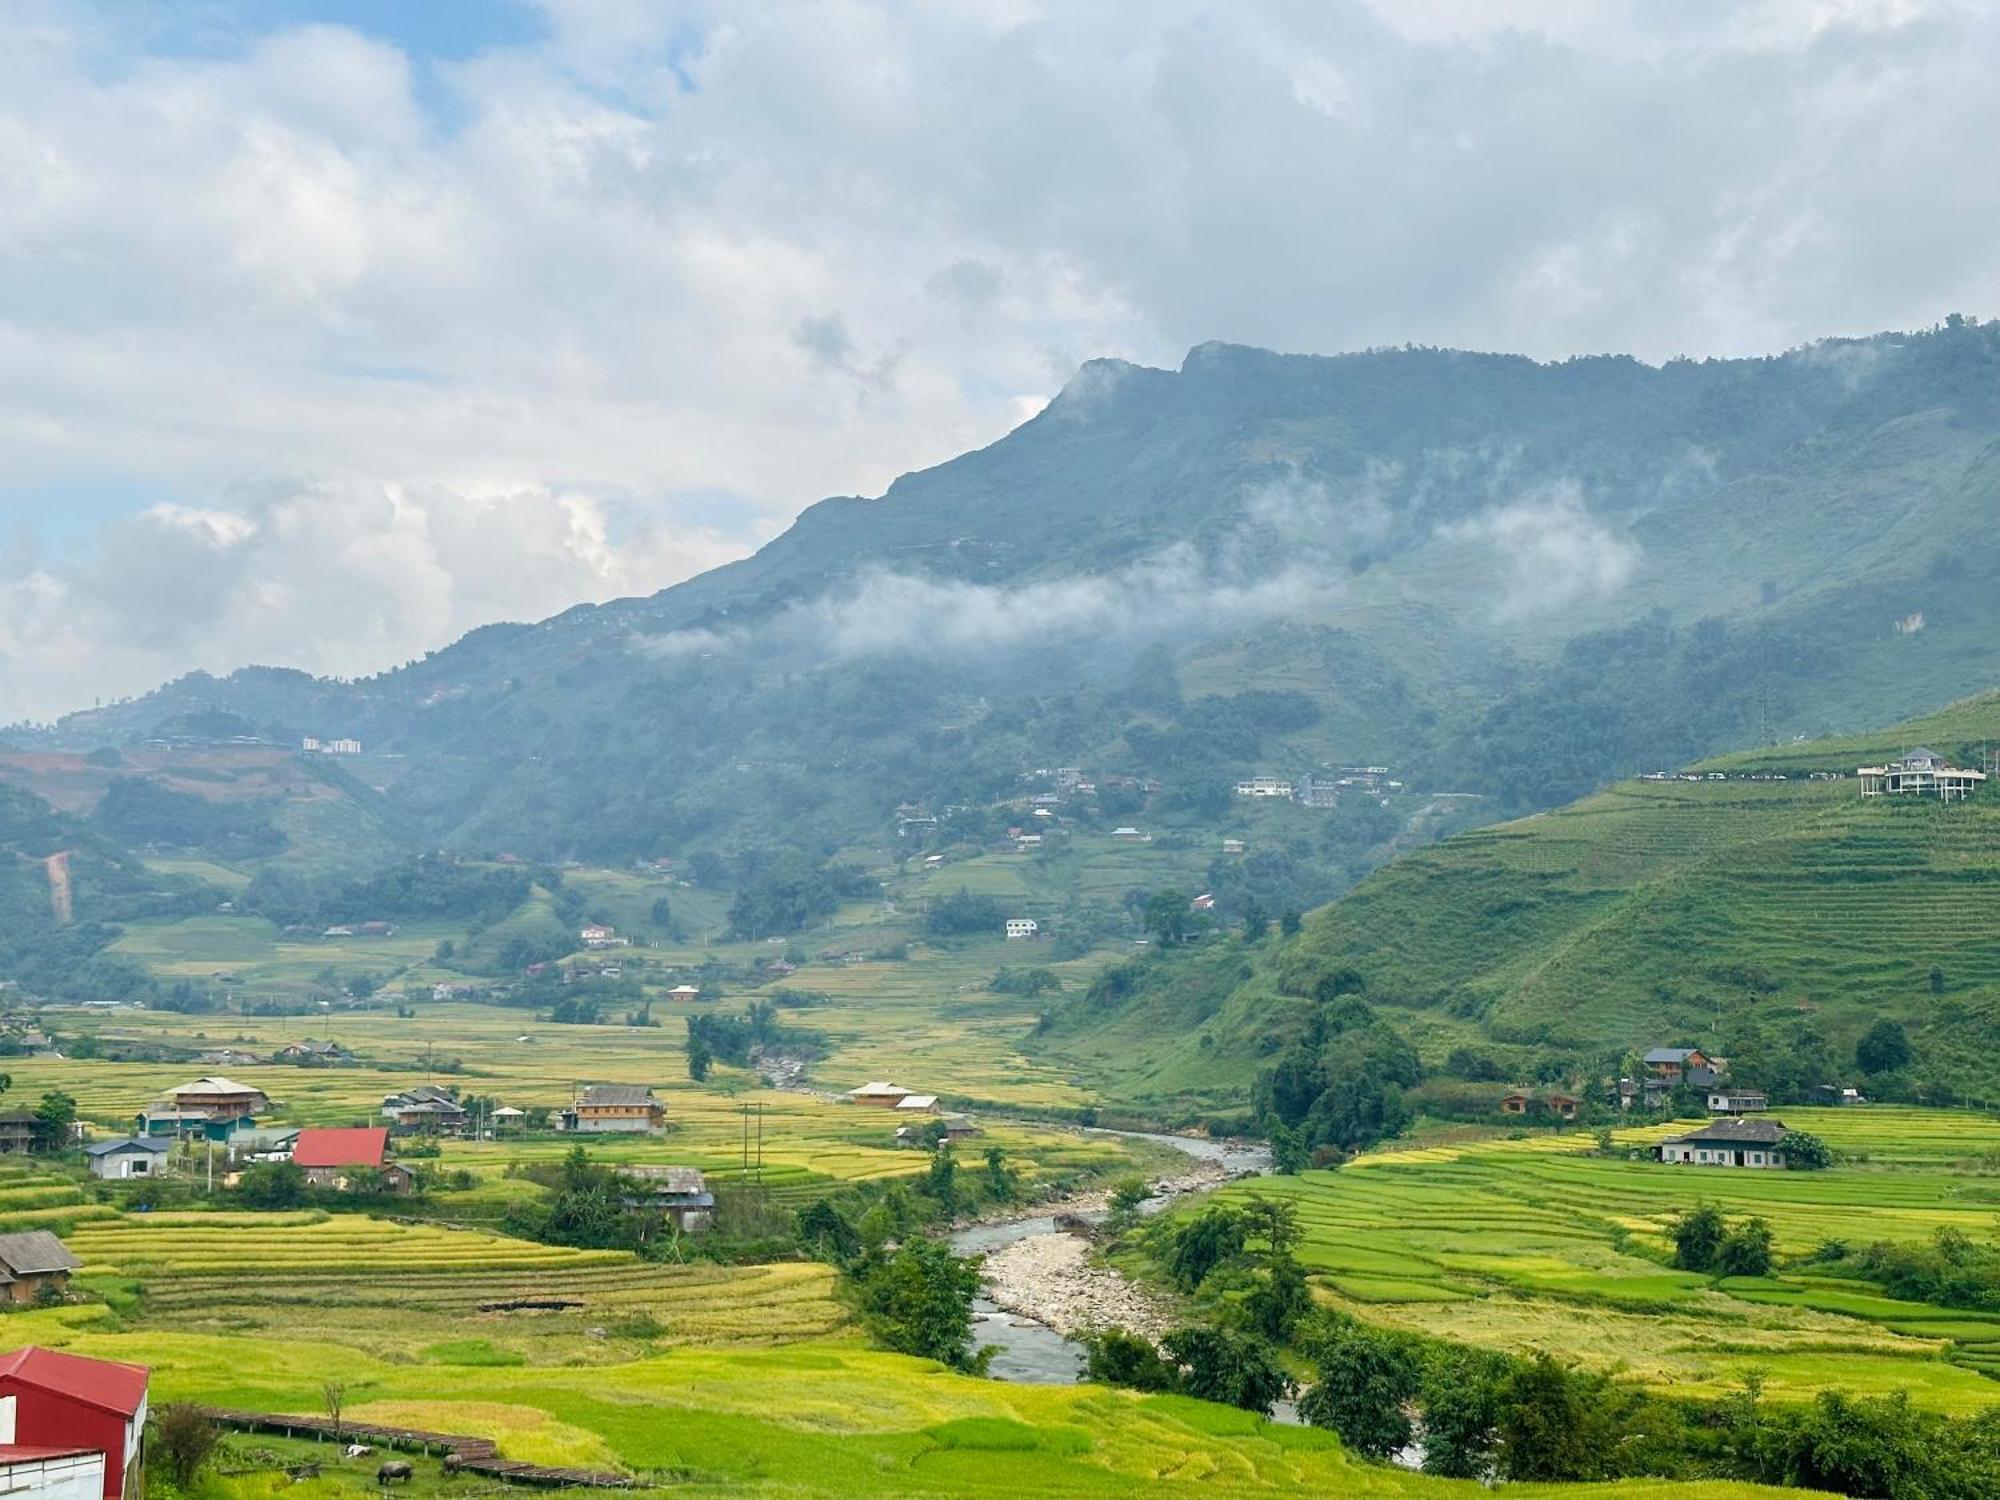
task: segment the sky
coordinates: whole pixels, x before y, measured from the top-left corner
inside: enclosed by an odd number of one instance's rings
[[[477,625],[660,588],[755,548],[826,494],[878,494],[899,475],[990,442],[1035,413],[1088,357],[1170,365],[1208,339],[1319,353],[1415,342],[1528,352],[1732,355],[2000,310],[1999,12],[1948,0],[1146,0],[837,0],[726,5],[637,0],[8,0],[0,6],[0,723],[45,719],[178,676],[264,662],[351,677],[420,657]]]

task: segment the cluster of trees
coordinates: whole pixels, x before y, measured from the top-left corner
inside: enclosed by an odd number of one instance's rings
[[[340,924],[378,920],[452,920],[476,927],[496,923],[520,907],[532,890],[534,878],[529,871],[516,867],[477,866],[445,853],[431,853],[400,861],[365,877],[331,882],[314,880],[290,870],[260,871],[236,900],[239,909],[260,914],[281,926]],[[545,872],[552,883],[560,880],[554,872]]]
[[[1302,1032],[1256,1079],[1252,1100],[1277,1146],[1284,1146],[1285,1167],[1296,1171],[1301,1155],[1320,1149],[1349,1153],[1402,1133],[1411,1117],[1403,1092],[1421,1083],[1424,1070],[1412,1044],[1358,997],[1366,982],[1357,971],[1341,968],[1319,978],[1314,991],[1315,1005]]]
[[[1008,911],[991,895],[974,893],[962,887],[928,903],[924,914],[923,929],[928,936],[945,937],[976,935],[992,936],[1002,929]]]
[[[779,1019],[779,1006],[772,997],[753,1000],[741,1016],[709,1012],[690,1014],[687,1019],[686,1052],[690,1077],[696,1081],[704,1081],[716,1060],[740,1067],[748,1066],[755,1051],[772,1051],[795,1057],[814,1057],[822,1054],[824,1035],[809,1028],[786,1025]]]
[[[1667,1231],[1674,1247],[1673,1263],[1677,1268],[1718,1276],[1765,1276],[1771,1271],[1773,1256],[1773,1232],[1767,1220],[1752,1215],[1731,1226],[1715,1206],[1702,1204],[1677,1216]]]
[[[843,899],[871,894],[875,888],[865,872],[856,866],[816,860],[795,848],[776,851],[752,850],[738,856],[735,893],[728,915],[731,934],[742,940],[787,935],[832,915]]]
[[[96,826],[121,843],[203,848],[224,856],[247,857],[265,856],[284,850],[288,841],[273,823],[271,816],[276,804],[269,801],[220,801],[176,791],[144,777],[120,776],[111,781],[92,816]]]
[[[1880,1285],[1894,1298],[1949,1307],[2000,1311],[2000,1247],[1978,1245],[1956,1227],[1940,1227],[1926,1245],[1880,1241],[1852,1250],[1844,1241],[1830,1240],[1820,1245],[1811,1258],[1815,1263],[1831,1266],[1838,1275],[1858,1277]]]

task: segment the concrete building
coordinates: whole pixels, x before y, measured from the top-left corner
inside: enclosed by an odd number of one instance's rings
[[[1035,919],[1023,918],[1012,918],[1005,921],[1005,935],[1008,940],[1022,940],[1034,938],[1038,932],[1038,923]]]
[[[1984,772],[1949,766],[1942,756],[1927,748],[1917,748],[1887,765],[1861,767],[1857,769],[1863,797],[1891,795],[1936,796],[1945,801],[1961,800],[1974,794],[1987,778]]]
[[[1705,1166],[1733,1166],[1782,1171],[1787,1166],[1783,1143],[1789,1131],[1780,1120],[1724,1118],[1698,1131],[1661,1140],[1658,1148],[1659,1160],[1666,1163]]]
[[[159,1175],[165,1168],[172,1143],[160,1137],[144,1136],[117,1139],[96,1143],[85,1149],[91,1175],[101,1179],[118,1181],[149,1178]]]

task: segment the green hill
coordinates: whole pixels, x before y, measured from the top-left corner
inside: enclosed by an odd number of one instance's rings
[[[1557,811],[1467,833],[1399,858],[1308,920],[1294,941],[1220,939],[1134,967],[1125,995],[1065,1014],[1045,1043],[1058,1054],[1111,1070],[1132,1096],[1156,1105],[1240,1102],[1259,1065],[1307,1024],[1321,980],[1340,972],[1439,1069],[1460,1049],[1473,1049],[1514,1080],[1598,1069],[1654,1044],[1697,1044],[1731,1057],[1745,1081],[1774,1081],[1807,1066],[1851,1080],[1855,1041],[1881,1017],[1905,1023],[1916,1054],[1904,1077],[1877,1082],[1884,1089],[1993,1093],[2000,1034],[2000,795],[1991,787],[1970,802],[1860,797],[1853,767],[1922,742],[1975,765],[1985,740],[2000,741],[2000,694],[1987,695],[1889,732],[1716,761],[1688,779],[1627,780]],[[1812,779],[1811,771],[1846,768],[1844,780]]]
[[[1560,362],[1420,348],[1315,358],[1204,344],[1176,372],[1094,361],[1042,413],[992,446],[897,481],[882,497],[823,500],[758,554],[653,595],[480,630],[401,669],[349,683],[268,668],[186,677],[149,696],[11,734],[24,751],[317,735],[360,739],[389,821],[418,844],[600,861],[786,843],[827,851],[889,829],[898,804],[985,806],[1018,792],[1024,771],[1071,764],[1160,781],[1153,815],[1218,832],[1235,777],[1387,761],[1417,789],[1483,793],[1493,815],[1561,804],[1616,776],[1758,743],[1896,721],[2000,675],[2000,544],[1987,534],[2000,497],[2000,327],[1955,321],[1939,330],[1828,342],[1767,359],[1642,364],[1622,357]]]

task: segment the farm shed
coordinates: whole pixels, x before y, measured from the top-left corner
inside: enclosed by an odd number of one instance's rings
[[[0,1235],[0,1285],[7,1300],[17,1303],[33,1302],[46,1290],[59,1292],[66,1287],[72,1272],[83,1265],[53,1233],[47,1230],[31,1230]]]
[[[91,1359],[31,1346],[0,1355],[0,1426],[16,1444],[102,1454],[100,1500],[136,1500],[144,1488],[139,1458],[147,1414],[148,1372],[144,1367]]]
[[[858,1088],[848,1091],[844,1097],[853,1103],[872,1107],[893,1109],[897,1107],[901,1100],[910,1096],[911,1091],[889,1082],[879,1080],[870,1082]]]
[[[166,1168],[170,1142],[158,1137],[149,1136],[117,1139],[93,1144],[85,1149],[92,1176],[108,1180],[123,1180],[154,1177]]]

